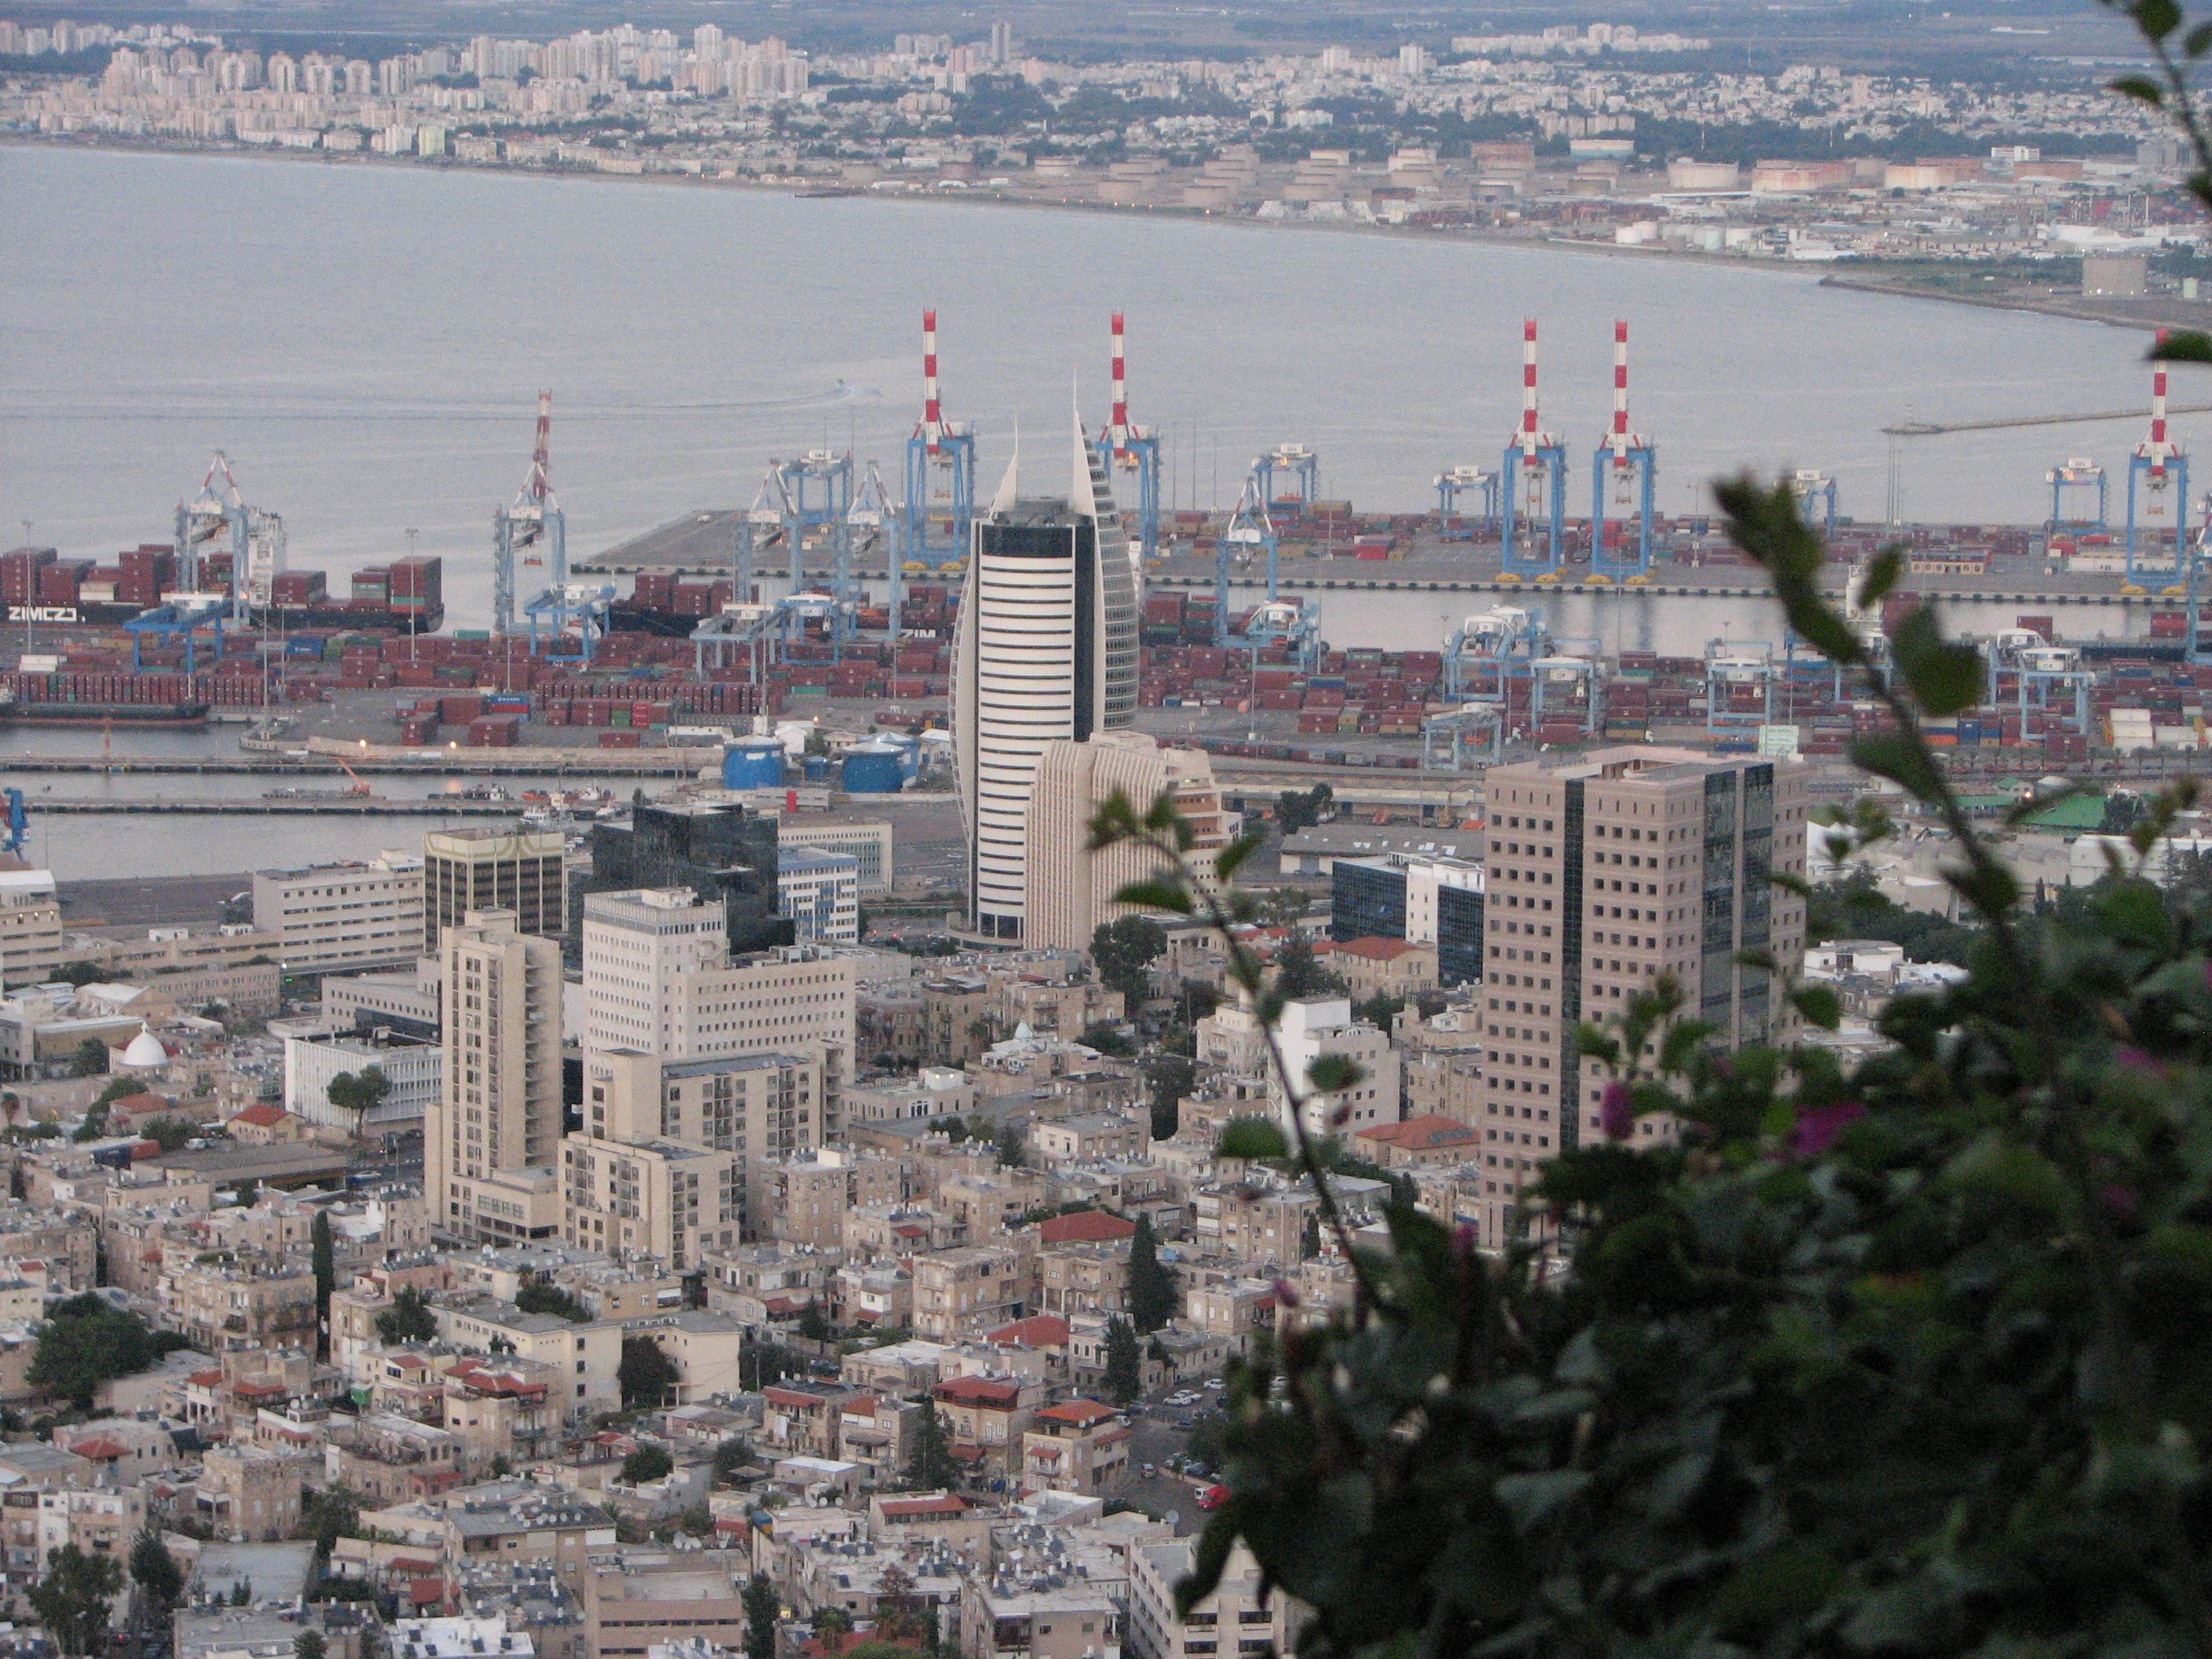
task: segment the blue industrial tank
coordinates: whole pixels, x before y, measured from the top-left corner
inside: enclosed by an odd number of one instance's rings
[[[781,742],[773,738],[738,739],[726,750],[722,761],[722,781],[724,788],[734,791],[779,787],[784,784],[784,748]]]
[[[905,753],[898,744],[882,739],[873,739],[845,750],[842,760],[842,787],[848,793],[900,793],[906,779]]]
[[[809,754],[803,757],[802,766],[804,780],[810,783],[826,782],[830,775],[831,762],[830,756]]]
[[[879,741],[888,742],[900,750],[902,777],[908,782],[914,781],[921,769],[921,739],[902,733],[890,733],[883,735]]]

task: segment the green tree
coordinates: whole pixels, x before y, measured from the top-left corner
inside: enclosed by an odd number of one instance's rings
[[[765,1574],[755,1573],[747,1580],[742,1597],[745,1622],[744,1645],[746,1659],[775,1659],[776,1630],[781,1610],[779,1599],[772,1583]]]
[[[1023,1130],[1012,1121],[1007,1121],[998,1127],[995,1136],[998,1157],[1001,1167],[1018,1168],[1024,1165],[1026,1152]]]
[[[713,1456],[714,1476],[718,1482],[726,1482],[733,1479],[738,1471],[751,1461],[752,1449],[743,1437],[732,1437],[719,1443]]]
[[[419,1289],[409,1285],[399,1290],[393,1297],[392,1307],[376,1314],[375,1323],[381,1340],[387,1345],[431,1342],[437,1335],[437,1319],[426,1294]]]
[[[88,1143],[106,1138],[108,1134],[108,1104],[105,1102],[96,1102],[89,1106],[80,1126],[71,1133],[70,1139],[76,1143]]]
[[[617,1381],[624,1409],[667,1406],[682,1379],[674,1364],[649,1336],[632,1335],[623,1338],[617,1370]]]
[[[1276,955],[1277,976],[1274,988],[1282,997],[1345,996],[1348,988],[1341,977],[1321,966],[1310,941],[1295,935],[1285,942]]]
[[[801,1313],[799,1328],[799,1334],[811,1340],[819,1342],[827,1340],[832,1334],[832,1328],[819,1302],[810,1301]]]
[[[328,1209],[317,1209],[311,1227],[311,1258],[314,1283],[318,1327],[317,1348],[319,1355],[328,1356],[330,1303],[336,1288],[335,1244]]]
[[[327,1559],[338,1538],[357,1535],[361,1503],[359,1496],[342,1484],[333,1484],[317,1492],[303,1506],[302,1521],[303,1528],[313,1540],[318,1558]]]
[[[961,1466],[952,1455],[950,1441],[942,1418],[933,1402],[926,1402],[917,1422],[915,1438],[903,1481],[907,1489],[917,1491],[956,1491],[961,1480]]]
[[[833,1604],[824,1603],[815,1607],[811,1615],[811,1627],[817,1637],[849,1633],[854,1626],[851,1616],[843,1607]]]
[[[1143,915],[1126,915],[1095,929],[1089,948],[1101,983],[1123,995],[1126,1011],[1133,1017],[1149,993],[1149,964],[1165,953],[1167,935],[1158,923]]]
[[[1156,1140],[1170,1139],[1178,1130],[1180,1101],[1188,1097],[1196,1084],[1195,1061],[1181,1054],[1164,1054],[1149,1057],[1143,1064],[1148,1088],[1151,1135]]]
[[[1107,1325],[1103,1387],[1107,1395],[1119,1405],[1127,1406],[1142,1395],[1141,1351],[1136,1331],[1127,1319],[1117,1315],[1110,1318]]]
[[[1097,1022],[1085,1026],[1078,1039],[1079,1042],[1108,1057],[1121,1059],[1133,1059],[1138,1052],[1136,1043],[1115,1024],[1109,1022]]]
[[[70,1075],[80,1078],[104,1075],[108,1072],[110,1054],[106,1045],[96,1038],[88,1037],[81,1042],[72,1056],[70,1066]]]
[[[1352,1004],[1353,1017],[1374,1025],[1387,1036],[1392,1031],[1395,1022],[1406,1008],[1405,998],[1387,993],[1379,994]]]
[[[362,1133],[367,1118],[388,1096],[392,1085],[387,1074],[379,1066],[371,1064],[357,1074],[349,1072],[336,1074],[326,1086],[326,1098],[334,1108],[349,1114],[353,1120],[353,1133],[357,1139]]]
[[[1329,784],[1322,781],[1307,791],[1285,790],[1278,795],[1275,816],[1280,833],[1286,837],[1318,824],[1325,810],[1334,797]]]
[[[181,1149],[199,1133],[197,1126],[180,1119],[164,1115],[155,1117],[143,1125],[141,1132],[143,1136],[158,1143],[165,1153],[174,1152]]]
[[[159,1613],[166,1614],[181,1598],[185,1586],[183,1572],[164,1545],[158,1531],[149,1528],[138,1534],[130,1558],[129,1574],[149,1604]]]
[[[32,1388],[43,1394],[67,1398],[81,1407],[88,1407],[101,1382],[143,1370],[161,1351],[138,1315],[114,1306],[95,1293],[85,1292],[53,1306],[40,1328],[27,1378]]]
[[[1225,1438],[1229,1425],[1228,1418],[1218,1409],[1208,1409],[1199,1414],[1187,1437],[1185,1447],[1188,1455],[1208,1469],[1220,1469],[1224,1460]]]
[[[124,1580],[121,1565],[111,1558],[82,1551],[77,1545],[69,1542],[48,1553],[46,1575],[27,1594],[33,1609],[64,1655],[74,1656],[90,1653],[107,1627],[111,1607]]]
[[[295,1659],[325,1659],[327,1649],[325,1640],[319,1631],[310,1628],[301,1631],[295,1638]]]
[[[1135,1219],[1135,1233],[1132,1236],[1126,1286],[1127,1309],[1136,1332],[1146,1335],[1162,1328],[1173,1318],[1179,1301],[1176,1274],[1159,1261],[1156,1235],[1149,1213],[1139,1210]]]
[[[620,1477],[626,1484],[635,1485],[657,1480],[672,1473],[674,1466],[672,1457],[667,1449],[653,1444],[639,1446],[625,1458]]]
[[[1312,896],[1297,886],[1285,885],[1270,890],[1261,897],[1258,919],[1264,926],[1277,928],[1294,928],[1306,917],[1313,904]]]
[[[552,1314],[574,1323],[589,1322],[592,1315],[573,1292],[557,1285],[542,1273],[534,1275],[518,1290],[514,1304],[520,1312]]]

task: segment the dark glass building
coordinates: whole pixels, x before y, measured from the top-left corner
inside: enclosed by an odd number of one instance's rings
[[[590,895],[652,888],[690,888],[704,901],[719,897],[726,908],[731,951],[739,955],[794,943],[793,922],[775,914],[779,907],[777,819],[735,805],[656,805],[635,804],[629,822],[594,823],[591,834],[591,870],[575,878],[570,897],[568,946],[571,959],[580,958],[583,899]]]

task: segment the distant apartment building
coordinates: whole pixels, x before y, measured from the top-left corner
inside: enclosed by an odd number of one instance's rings
[[[507,910],[514,913],[520,933],[558,939],[564,935],[567,915],[566,838],[560,830],[532,830],[520,825],[497,825],[430,831],[423,838],[425,951],[435,952],[442,929],[461,925],[469,911]]]
[[[1176,1586],[1195,1566],[1194,1540],[1180,1539],[1163,1542],[1137,1544],[1129,1550],[1127,1649],[1132,1659],[1247,1659],[1292,1653],[1301,1610],[1278,1589],[1269,1590],[1249,1550],[1241,1542],[1232,1547],[1215,1589],[1179,1613]]]
[[[64,936],[59,902],[53,875],[44,870],[0,871],[0,986],[9,988],[46,981],[63,963]]]
[[[575,951],[586,949],[581,931],[592,912],[590,901],[597,896],[682,888],[723,911],[724,951],[744,954],[793,943],[791,924],[777,916],[779,823],[775,816],[758,814],[739,805],[697,803],[657,805],[641,803],[632,806],[628,821],[594,824],[591,834],[589,872],[580,878],[570,921]]]
[[[574,1132],[565,1138],[562,1149],[563,1233],[568,1243],[619,1257],[651,1255],[677,1272],[696,1268],[703,1249],[732,1247],[738,1243],[744,1211],[744,1159],[738,1154],[668,1139],[614,1140]]]
[[[1492,769],[1486,780],[1489,843],[1483,1004],[1482,1242],[1496,1247],[1521,1225],[1517,1200],[1550,1158],[1597,1133],[1606,1068],[1580,1054],[1576,1034],[1581,1024],[1607,1024],[1662,974],[1673,976],[1686,999],[1683,1017],[1705,1022],[1724,1050],[1788,1035],[1793,1017],[1768,970],[1741,964],[1739,952],[1764,950],[1790,978],[1802,960],[1804,902],[1771,884],[1771,875],[1804,872],[1807,799],[1802,764],[1630,745]],[[1672,1124],[1647,1117],[1636,1127],[1639,1142],[1667,1138]]]
[[[894,826],[887,822],[833,823],[809,816],[791,815],[778,820],[778,848],[854,857],[860,896],[865,898],[889,893],[894,875]]]
[[[444,1051],[436,1042],[410,1035],[347,1034],[285,1038],[283,1097],[286,1109],[311,1122],[350,1133],[375,1134],[422,1125],[442,1087]],[[392,1085],[383,1101],[359,1118],[330,1101],[329,1087],[341,1074],[358,1077],[373,1067]]]
[[[372,861],[255,872],[252,889],[255,927],[276,937],[279,962],[289,972],[350,969],[412,960],[422,951],[424,933],[423,868],[421,860],[388,851]]]

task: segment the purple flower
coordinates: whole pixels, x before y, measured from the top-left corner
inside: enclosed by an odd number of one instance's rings
[[[1846,1127],[1866,1115],[1865,1108],[1857,1102],[1843,1102],[1801,1113],[1791,1139],[1792,1151],[1800,1157],[1815,1157],[1826,1152]]]
[[[2139,1048],[2124,1045],[2116,1048],[2112,1054],[2115,1066],[2125,1070],[2143,1072],[2157,1077],[2164,1077],[2166,1068],[2153,1057]]]
[[[1299,1305],[1300,1300],[1297,1291],[1287,1280],[1279,1278],[1273,1281],[1273,1292],[1279,1304],[1286,1309],[1296,1310]]]
[[[1617,1080],[1607,1084],[1601,1096],[1600,1118],[1601,1130],[1608,1140],[1617,1142],[1628,1140],[1633,1133],[1635,1116],[1631,1103],[1629,1089],[1625,1083]]]

